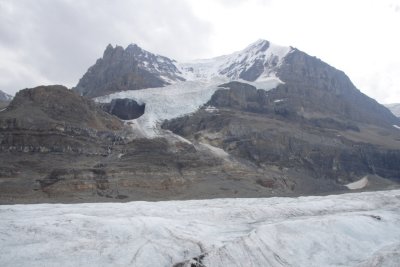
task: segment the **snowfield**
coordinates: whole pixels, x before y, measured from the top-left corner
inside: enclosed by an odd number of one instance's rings
[[[113,203],[72,204],[0,205],[0,266],[162,266],[188,266],[192,263],[201,262],[198,266],[342,266],[399,266],[400,258],[400,190],[318,197],[247,199],[225,199],[178,201]]]

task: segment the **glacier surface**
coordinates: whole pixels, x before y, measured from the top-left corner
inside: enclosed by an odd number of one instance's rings
[[[161,266],[189,266],[196,263],[200,266],[333,266],[397,266],[400,261],[400,190],[359,193],[320,197],[232,199],[150,202],[70,204],[0,205],[0,266]]]
[[[215,91],[221,88],[217,87],[228,80],[218,76],[208,81],[188,81],[176,83],[163,87],[124,91],[96,98],[95,101],[103,103],[111,102],[112,99],[119,98],[127,98],[132,99],[140,103],[145,103],[145,113],[137,119],[129,121],[130,123],[137,132],[141,132],[144,137],[156,137],[164,132],[158,126],[162,121],[182,116],[188,114],[193,113],[210,100]]]

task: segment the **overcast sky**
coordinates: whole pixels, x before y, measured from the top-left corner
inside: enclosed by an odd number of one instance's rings
[[[242,49],[258,39],[265,39],[277,44],[297,47],[309,54],[320,58],[331,65],[346,72],[351,79],[361,91],[383,103],[400,102],[400,0],[206,0],[24,0],[0,0],[0,90],[13,94],[20,89],[45,84],[63,84],[69,87],[75,86],[79,79],[103,52],[108,43],[126,46],[130,43],[136,43],[147,50],[179,60],[186,60],[216,56]]]

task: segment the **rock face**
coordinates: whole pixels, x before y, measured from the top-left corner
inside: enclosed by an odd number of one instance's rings
[[[106,103],[101,105],[103,110],[113,115],[114,115],[123,120],[130,120],[138,118],[142,115],[144,114],[145,108],[145,104],[138,104],[135,100],[124,98],[126,99],[113,99],[110,103]]]
[[[295,49],[285,57],[282,64],[278,70],[277,75],[286,84],[280,85],[276,89],[276,97],[288,98],[287,104],[300,111],[306,116],[312,116],[317,112],[329,116],[333,115],[342,118],[346,118],[349,120],[384,126],[389,126],[399,123],[399,119],[392,115],[389,110],[372,99],[361,93],[344,73],[332,67],[318,59],[296,49]]]
[[[102,58],[98,59],[96,63],[90,67],[74,89],[82,95],[91,98],[127,90],[135,90],[139,89],[165,86],[172,82],[185,80],[180,75],[179,71],[174,64],[173,60],[162,56],[156,55],[144,50],[135,44],[131,44],[125,50],[120,46],[113,47],[108,45]]]
[[[18,122],[29,127],[37,127],[41,129],[45,126],[37,125],[38,120],[48,124],[62,122],[75,127],[84,127],[99,130],[114,130],[121,129],[122,123],[117,119],[98,109],[93,101],[81,97],[76,93],[63,86],[57,85],[52,86],[41,86],[31,89],[25,89],[18,92],[4,114],[4,117],[13,117],[18,118]]]

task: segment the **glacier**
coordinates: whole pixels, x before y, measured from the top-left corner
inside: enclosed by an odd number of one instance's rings
[[[0,205],[0,266],[161,266],[241,266],[245,267],[258,266],[397,266],[400,261],[400,190],[345,194],[341,195],[288,198],[215,199],[201,200],[149,202],[62,204]]]
[[[175,83],[164,87],[151,88],[138,90],[132,90],[119,92],[96,98],[95,101],[102,103],[107,103],[116,98],[127,98],[132,99],[139,103],[146,103],[145,113],[137,119],[128,122],[134,129],[144,137],[152,138],[162,135],[166,132],[160,129],[159,124],[166,120],[186,115],[196,111],[207,102],[209,101],[216,90],[221,89],[217,87],[228,80],[221,77],[217,77],[207,81],[188,81]]]

